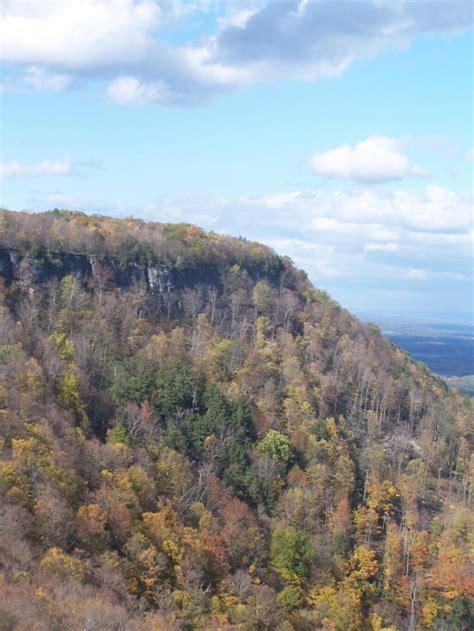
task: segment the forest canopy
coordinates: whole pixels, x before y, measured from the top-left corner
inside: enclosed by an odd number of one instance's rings
[[[474,480],[472,401],[458,394],[382,336],[376,327],[362,324],[309,282],[305,273],[263,245],[203,231],[189,224],[161,224],[57,210],[45,214],[0,212],[0,628],[7,630],[225,630],[332,631],[459,630],[472,628],[474,609],[472,488]]]

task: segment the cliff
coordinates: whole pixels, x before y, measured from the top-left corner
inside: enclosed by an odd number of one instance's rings
[[[207,278],[216,278],[216,274],[211,271],[200,270],[193,273],[187,270],[179,270],[169,263],[164,263],[159,266],[132,262],[124,264],[110,257],[62,252],[49,252],[34,255],[17,250],[2,248],[0,252],[0,276],[8,287],[15,281],[26,287],[33,288],[46,282],[55,280],[59,281],[67,275],[74,275],[85,289],[106,278],[108,286],[124,289],[139,283],[152,292],[163,293],[193,285]]]
[[[188,224],[150,224],[130,219],[124,221],[68,211],[54,211],[40,214],[16,213],[0,211],[0,275],[9,286],[14,280],[31,287],[54,279],[61,280],[65,275],[74,274],[84,287],[106,281],[110,287],[128,288],[138,283],[151,292],[164,293],[202,285],[223,289],[229,269],[237,265],[253,283],[261,279],[277,287],[285,276],[285,284],[294,286],[302,276],[293,267],[290,261],[259,244],[206,232]]]

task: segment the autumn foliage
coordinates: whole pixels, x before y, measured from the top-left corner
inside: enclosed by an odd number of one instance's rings
[[[261,245],[219,236],[188,225],[148,224],[130,218],[119,220],[64,211],[33,215],[0,212],[0,499],[0,630],[45,630],[143,631],[214,630],[330,631],[465,630],[472,628],[474,608],[472,487],[474,478],[472,401],[456,393],[384,338],[375,327],[364,326],[313,286],[290,262]]]

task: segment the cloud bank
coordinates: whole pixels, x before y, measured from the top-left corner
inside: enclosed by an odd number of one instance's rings
[[[23,81],[39,90],[62,90],[76,84],[98,81],[103,84],[109,98],[119,103],[152,103],[164,105],[198,105],[217,95],[258,83],[286,79],[314,80],[323,77],[338,76],[358,60],[374,56],[385,50],[409,45],[416,37],[438,33],[450,35],[470,28],[472,24],[472,4],[464,0],[423,0],[416,2],[405,0],[291,0],[231,3],[204,1],[187,2],[176,0],[84,0],[80,2],[4,0],[0,22],[3,61],[15,69],[24,68]],[[210,23],[207,36],[173,44],[172,27],[178,21],[192,20],[198,13]],[[220,19],[215,19],[216,6],[220,8]]]
[[[362,282],[379,283],[382,287],[400,284],[439,282],[469,282],[473,261],[472,201],[450,190],[435,186],[427,186],[423,192],[417,194],[399,190],[388,193],[366,188],[331,192],[315,189],[277,193],[272,195],[228,199],[175,197],[140,206],[132,203],[113,207],[98,199],[79,199],[56,192],[40,199],[31,199],[31,207],[36,210],[60,206],[124,216],[131,214],[154,221],[191,222],[221,233],[240,235],[263,242],[294,259],[297,264],[308,272],[317,285],[330,288],[333,281],[352,279]]]

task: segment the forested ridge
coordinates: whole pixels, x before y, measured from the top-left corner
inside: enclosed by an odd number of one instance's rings
[[[473,627],[474,609],[472,485],[474,481],[473,434],[473,401],[455,392],[381,335],[375,325],[364,325],[320,291],[288,259],[257,243],[208,233],[192,225],[149,223],[57,210],[45,214],[0,212],[0,631],[121,631],[228,630],[323,631],[466,630]]]

